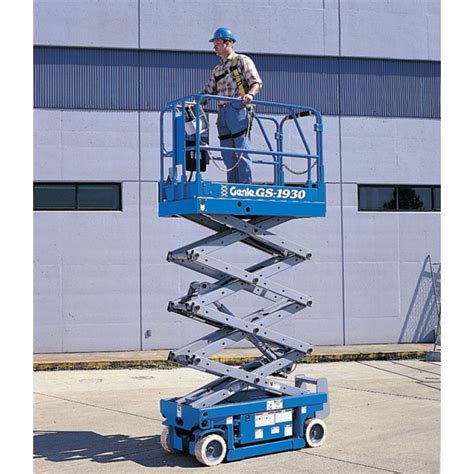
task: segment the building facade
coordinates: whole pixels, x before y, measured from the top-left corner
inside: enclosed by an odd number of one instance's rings
[[[207,233],[184,219],[158,218],[159,146],[159,111],[168,100],[200,91],[217,59],[208,40],[216,28],[226,24],[237,36],[236,51],[249,54],[255,61],[264,83],[260,99],[314,106],[323,112],[327,213],[326,218],[302,219],[280,227],[286,236],[314,250],[313,260],[282,276],[292,286],[313,296],[314,305],[295,316],[286,332],[317,345],[432,341],[437,320],[433,283],[439,285],[440,267],[435,264],[432,276],[428,258],[440,263],[440,6],[437,0],[301,0],[292,2],[270,0],[231,2],[175,0],[34,0],[34,351],[39,353],[162,349],[179,347],[207,332],[210,328],[166,311],[168,301],[184,294],[196,274],[166,262],[167,252]],[[240,265],[253,262],[248,250],[236,248],[231,260]],[[225,179],[212,163],[208,170],[213,179]],[[241,309],[250,308],[254,302],[246,299]],[[256,133],[252,137],[256,145],[263,140]]]

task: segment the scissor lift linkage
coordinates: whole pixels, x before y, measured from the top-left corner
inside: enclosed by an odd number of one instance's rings
[[[328,415],[327,390],[327,379],[311,379],[304,376],[296,376],[294,385],[282,382],[294,369],[298,359],[312,351],[310,344],[271,329],[272,325],[282,321],[312,304],[311,297],[274,281],[271,277],[311,258],[311,252],[302,246],[279,236],[271,229],[293,218],[261,216],[248,219],[227,215],[187,216],[187,218],[215,231],[214,235],[169,252],[167,260],[212,278],[215,282],[192,282],[186,295],[169,303],[168,310],[213,326],[219,329],[177,350],[170,352],[169,359],[183,365],[218,376],[215,380],[186,395],[174,400],[179,428],[181,407],[190,407],[201,411],[216,406],[250,388],[257,389],[256,393],[270,397],[303,396],[295,406],[306,406],[318,416],[318,423],[313,426],[309,439],[315,445],[322,443],[325,433],[325,427],[321,419]],[[238,242],[251,246],[267,254],[267,258],[243,270],[232,264],[218,258],[212,254]],[[245,339],[249,340],[263,355],[238,368],[209,359],[212,355]],[[268,305],[243,317],[236,316],[221,300],[239,291],[250,292],[266,300]],[[228,453],[228,460],[283,450],[283,445],[274,442],[271,450],[269,445],[236,449]],[[264,412],[268,409],[287,408],[281,400],[264,402],[263,408],[255,408],[253,412]],[[306,398],[316,396],[307,387],[308,383],[316,386],[316,390],[320,396],[316,403]],[[210,466],[217,457],[212,452],[209,459],[196,455],[201,462]],[[304,448],[305,441],[301,438],[284,449]],[[183,440],[179,438],[178,431],[174,429],[174,438],[179,443],[178,449],[183,450]],[[300,432],[304,432],[306,416],[302,413]],[[169,447],[169,442],[167,437],[164,444]],[[169,436],[169,430],[165,430],[165,436]]]
[[[171,353],[170,359],[180,364],[219,376],[218,380],[183,397],[180,401],[199,408],[212,406],[224,400],[233,394],[250,386],[257,387],[277,395],[304,395],[306,390],[270,380],[271,375],[285,376],[300,357],[313,351],[310,344],[270,329],[271,325],[283,320],[312,304],[311,297],[273,281],[271,277],[310,258],[310,251],[273,233],[270,229],[291,218],[262,217],[246,221],[230,215],[212,215],[193,219],[207,227],[218,231],[215,235],[192,243],[168,253],[168,260],[218,280],[214,283],[192,282],[186,295],[175,301],[170,302],[168,309],[189,318],[217,326],[218,330]],[[267,253],[270,257],[244,270],[213,256],[213,253],[237,242],[243,242]],[[240,368],[236,368],[213,361],[208,357],[242,340],[246,339],[262,352],[262,356]],[[236,292],[244,290],[268,300],[270,305],[242,318],[238,317],[220,301]]]

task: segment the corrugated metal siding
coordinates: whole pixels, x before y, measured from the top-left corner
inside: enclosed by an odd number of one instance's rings
[[[264,85],[259,98],[263,100],[305,105],[319,109],[325,114],[332,115],[338,114],[338,58],[288,56],[262,55],[252,55],[263,81]]]
[[[34,60],[34,106],[40,108],[126,110],[159,110],[165,103],[174,98],[198,92],[207,80],[217,59],[213,53],[199,53],[75,48],[35,47]],[[262,77],[264,87],[259,99],[307,105],[317,108],[327,115],[335,115],[440,118],[440,62],[340,58],[285,56],[254,54],[253,58]],[[341,89],[341,102],[339,105],[339,70]]]
[[[36,108],[93,109],[120,110],[138,110],[138,56],[136,51],[105,49],[34,47],[34,103]]]
[[[199,92],[207,81],[216,63],[216,58],[214,54],[202,53],[140,51],[141,74],[141,110],[159,110],[168,102],[174,99]]]
[[[384,116],[440,118],[440,64],[435,62],[363,59],[344,58],[341,62],[341,114],[356,116]]]

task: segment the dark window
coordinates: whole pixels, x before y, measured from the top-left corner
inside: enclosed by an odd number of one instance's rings
[[[34,183],[34,210],[121,210],[121,185],[117,183]]]
[[[433,210],[432,199],[432,195],[431,188],[427,187],[426,188],[416,187],[399,187],[398,196],[399,210]]]
[[[76,208],[76,186],[73,184],[35,184],[34,189],[34,209],[43,210],[68,210]]]
[[[433,207],[435,211],[440,211],[441,207],[441,192],[440,187],[437,187],[433,188]]]
[[[419,186],[397,185],[359,185],[358,190],[358,211],[365,211],[440,211],[440,186]]]
[[[77,203],[78,209],[85,209],[89,210],[93,209],[100,210],[121,210],[120,199],[120,185],[102,184],[79,184],[78,186]]]
[[[395,187],[361,187],[359,189],[359,210],[363,209],[366,210],[386,210],[395,209]]]

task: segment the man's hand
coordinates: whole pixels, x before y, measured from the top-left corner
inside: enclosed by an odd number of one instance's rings
[[[248,105],[252,103],[254,97],[253,94],[248,93],[242,97],[242,100],[245,105]]]

